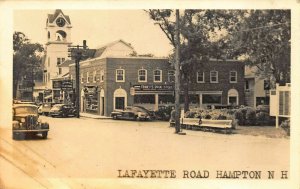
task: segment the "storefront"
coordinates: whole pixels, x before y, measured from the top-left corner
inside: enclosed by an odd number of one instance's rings
[[[73,80],[65,79],[63,80],[53,80],[52,85],[53,89],[52,93],[52,102],[57,103],[71,104],[75,104],[75,99],[73,85]]]
[[[81,98],[82,98],[81,100],[83,112],[95,114],[99,114],[100,112],[99,107],[99,103],[98,86],[86,86],[82,89],[83,91]]]
[[[161,106],[169,104],[174,104],[174,89],[173,85],[150,85],[144,84],[146,85],[136,85],[132,86],[131,91],[131,95],[133,95],[133,105],[141,106],[146,108],[147,109],[157,111],[160,105]]]

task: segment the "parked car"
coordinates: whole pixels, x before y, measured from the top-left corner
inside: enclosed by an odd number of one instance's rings
[[[59,116],[62,117],[74,116],[76,115],[76,109],[71,105],[61,104],[58,104],[54,105],[51,109],[49,113],[51,117]]]
[[[122,110],[116,110],[111,113],[111,117],[114,119],[118,119],[135,120],[150,120],[151,118],[151,117],[148,110],[145,109],[137,106],[129,106]]]
[[[34,105],[30,104],[14,104],[13,107],[13,116],[12,131],[13,139],[24,138],[25,138],[26,134],[41,134],[44,139],[46,139],[48,134],[49,129],[49,125],[47,122],[43,122],[41,121],[43,120],[39,119],[38,111],[38,107]]]
[[[50,103],[44,103],[38,108],[38,112],[41,116],[42,115],[48,116],[50,111],[52,107],[52,104]]]

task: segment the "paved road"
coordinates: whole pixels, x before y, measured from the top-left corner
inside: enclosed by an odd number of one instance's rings
[[[174,129],[168,127],[168,122],[140,122],[83,118],[53,118],[40,116],[50,123],[50,131],[47,140],[43,140],[38,137],[23,141],[12,141],[11,136],[11,127],[0,127],[0,165],[10,170],[24,179],[18,183],[14,182],[12,175],[0,173],[0,185],[9,186],[19,188],[33,182],[32,188],[91,188],[99,185],[99,178],[104,179],[117,178],[119,174],[118,170],[122,170],[121,175],[127,170],[142,170],[146,169],[167,170],[176,170],[176,178],[182,178],[184,170],[208,170],[212,179],[216,177],[216,170],[235,171],[262,171],[262,178],[267,178],[267,171],[275,170],[275,177],[279,179],[279,171],[289,171],[289,139],[278,139],[255,136],[248,136],[236,134],[230,135],[196,131],[186,131],[187,135],[183,136],[174,134]],[[105,188],[105,182],[101,179],[101,185]]]

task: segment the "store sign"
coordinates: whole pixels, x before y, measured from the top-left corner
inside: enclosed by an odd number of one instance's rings
[[[52,88],[55,89],[60,89],[61,87],[61,81],[52,81]]]
[[[135,91],[169,91],[174,90],[174,89],[173,85],[134,85],[133,87]]]
[[[53,89],[60,89],[64,90],[69,89],[73,89],[73,81],[71,80],[61,80],[59,81],[54,81],[52,82],[53,86]]]
[[[73,81],[71,80],[63,80],[61,84],[61,89],[73,89]]]

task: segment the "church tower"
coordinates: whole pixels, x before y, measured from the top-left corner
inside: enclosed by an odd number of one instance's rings
[[[65,15],[60,9],[56,9],[54,14],[48,14],[46,24],[46,29],[47,41],[45,45],[45,50],[44,71],[43,80],[47,88],[50,89],[52,88],[52,84],[51,79],[58,78],[62,73],[62,68],[58,67],[68,58],[68,45],[72,44],[71,39],[71,31],[72,25],[69,16]]]

